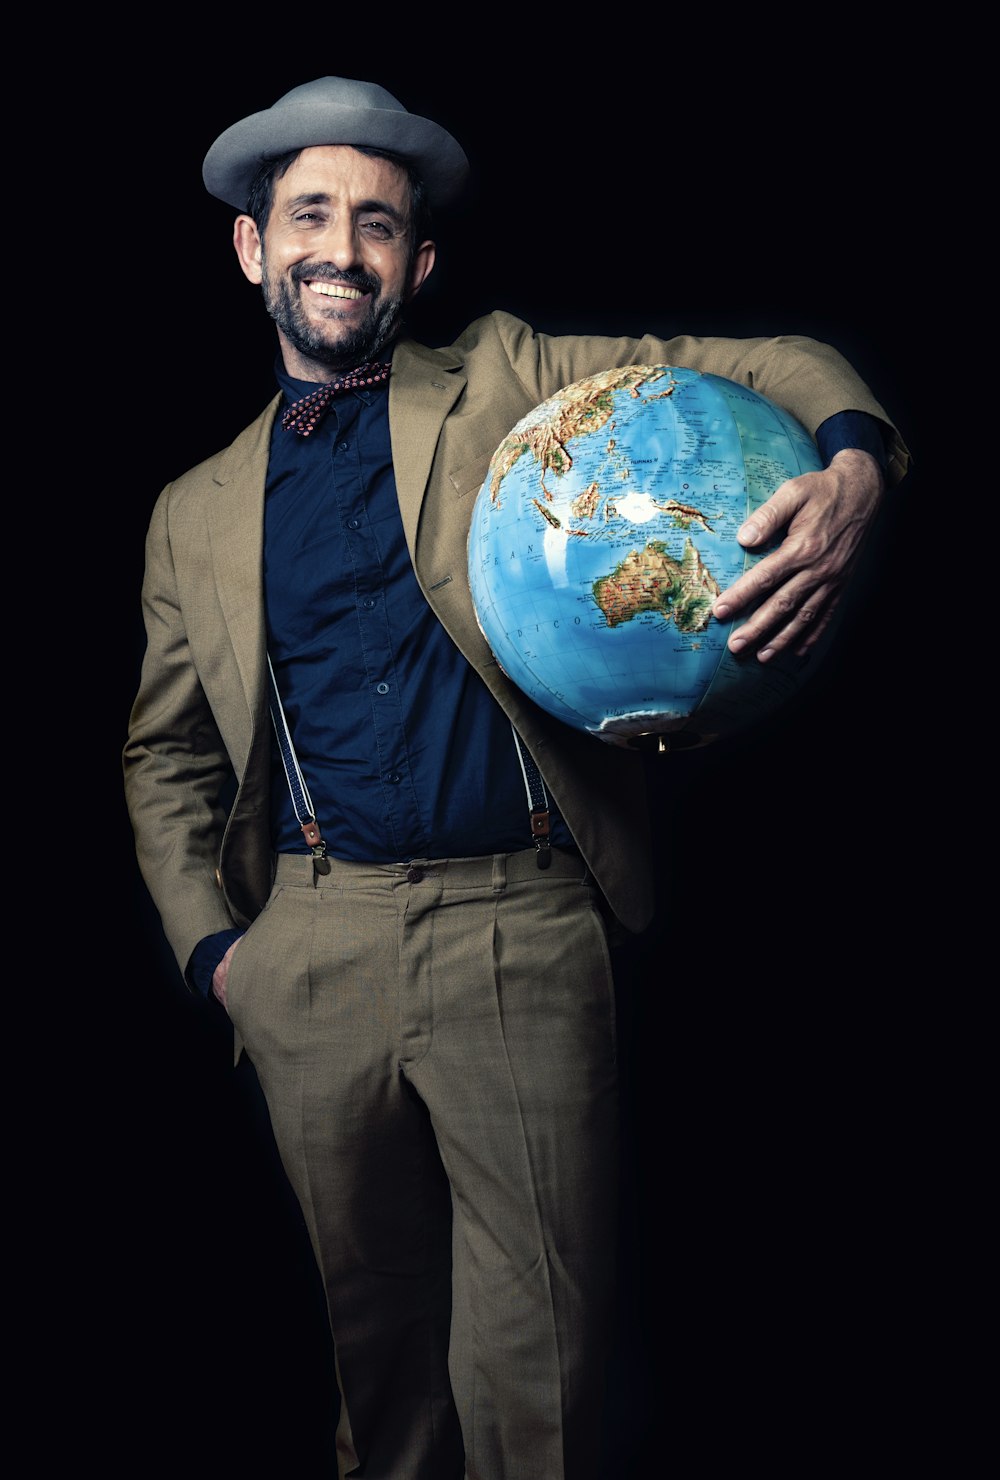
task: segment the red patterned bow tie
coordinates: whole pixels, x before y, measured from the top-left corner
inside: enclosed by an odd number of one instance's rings
[[[304,398],[292,404],[284,413],[282,419],[283,428],[295,431],[304,437],[309,436],[323,417],[333,397],[344,391],[379,383],[388,379],[392,364],[381,362],[372,362],[358,367],[341,377],[325,384]]]

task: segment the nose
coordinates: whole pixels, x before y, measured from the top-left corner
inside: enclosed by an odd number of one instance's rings
[[[339,215],[328,223],[323,236],[323,254],[338,267],[345,268],[359,265],[360,258],[359,241],[354,221],[349,215]]]

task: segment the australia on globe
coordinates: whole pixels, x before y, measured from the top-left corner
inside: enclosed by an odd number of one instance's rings
[[[617,745],[701,745],[736,732],[777,710],[800,686],[804,661],[784,652],[764,663],[730,654],[726,645],[734,624],[711,616],[712,601],[767,551],[747,552],[735,538],[741,525],[786,479],[824,466],[812,438],[789,413],[749,387],[718,376],[664,364],[609,369],[560,390],[518,422],[496,450],[473,510],[468,547],[468,574],[477,619],[497,661],[510,680],[549,713],[578,729]]]

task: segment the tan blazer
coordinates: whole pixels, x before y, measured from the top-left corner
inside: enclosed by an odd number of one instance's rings
[[[536,336],[526,324],[496,312],[472,324],[452,346],[435,350],[404,339],[394,350],[388,410],[398,497],[411,559],[426,600],[457,645],[489,687],[527,745],[613,912],[628,930],[643,929],[653,911],[649,831],[640,757],[573,730],[546,715],[506,680],[479,631],[467,585],[467,538],[472,508],[494,450],[520,418],[563,386],[615,365],[668,364],[715,373],[752,386],[785,407],[812,433],[827,416],[850,408],[889,418],[838,352],[809,339],[625,339]],[[217,930],[250,924],[267,898],[272,870],[269,837],[269,745],[262,569],[264,490],[276,399],[229,447],[167,486],[157,502],[148,532],[143,599],[148,645],[124,754],[126,788],[140,866],[182,971],[198,941]],[[907,450],[894,433],[889,481],[898,481],[907,466]],[[223,796],[237,788],[228,818]]]

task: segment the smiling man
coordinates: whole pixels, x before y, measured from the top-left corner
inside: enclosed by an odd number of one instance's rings
[[[234,239],[241,270],[261,291],[277,332],[276,395],[233,444],[163,489],[150,522],[143,596],[148,642],[123,760],[139,863],[187,982],[223,1007],[261,1082],[284,1166],[301,1204],[327,1294],[341,1392],[337,1473],[382,1480],[594,1480],[600,1460],[601,1399],[614,1280],[618,1141],[615,1008],[606,929],[643,930],[653,910],[651,851],[641,758],[560,725],[517,691],[498,667],[477,624],[465,575],[469,515],[494,451],[516,422],[562,386],[619,365],[684,365],[744,382],[781,403],[815,435],[827,468],[783,485],[743,533],[750,546],[783,529],[783,542],[719,600],[747,617],[733,638],[759,651],[808,650],[842,592],[886,482],[902,477],[908,455],[882,408],[837,351],[811,340],[548,337],[501,310],[484,316],[447,347],[430,348],[407,337],[403,313],[435,264],[425,208],[456,199],[468,164],[455,139],[374,84],[324,76],[231,126],[207,151],[205,185],[237,212]]]
[[[325,370],[350,369],[375,358],[399,331],[404,304],[415,294],[434,265],[434,243],[415,240],[414,189],[404,168],[383,156],[343,146],[309,147],[293,158],[286,171],[277,170],[270,200],[270,172],[250,199],[257,215],[240,215],[233,235],[241,266],[250,281],[262,285],[267,310],[276,323],[286,369],[303,379],[323,380]]]

